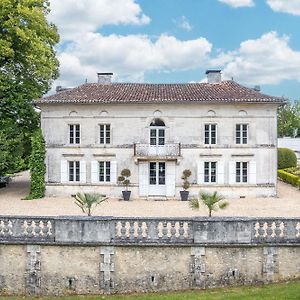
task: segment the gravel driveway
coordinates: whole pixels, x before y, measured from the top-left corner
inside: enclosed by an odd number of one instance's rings
[[[74,200],[70,197],[46,197],[42,199],[34,200],[20,200],[28,194],[29,188],[29,172],[23,172],[16,175],[7,188],[0,189],[0,215],[82,215],[81,210],[74,204]],[[281,216],[300,217],[300,190],[279,181],[278,194],[279,198],[256,198],[234,199],[229,200],[229,207],[225,210],[216,212],[214,215],[223,216]],[[93,215],[120,216],[175,216],[179,217],[198,216],[203,216],[207,214],[207,210],[203,207],[198,211],[194,211],[189,208],[188,203],[174,200],[170,201],[152,201],[138,200],[126,202],[115,199],[110,199],[95,209]]]

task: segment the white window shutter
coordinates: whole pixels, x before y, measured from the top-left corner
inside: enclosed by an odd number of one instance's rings
[[[256,184],[256,161],[250,161],[249,164],[249,183],[252,184]]]
[[[66,160],[61,160],[61,183],[65,183],[68,182],[68,161]]]
[[[224,161],[218,161],[217,164],[217,183],[220,185],[224,185]]]
[[[170,197],[174,197],[175,195],[175,173],[176,171],[175,162],[167,162],[166,165],[166,196]]]
[[[140,196],[148,196],[148,177],[148,162],[140,162],[139,165],[139,192]]]
[[[111,170],[111,183],[117,183],[117,161],[112,161],[110,162]]]
[[[204,163],[203,161],[199,161],[197,165],[197,183],[200,184],[204,184]]]
[[[91,183],[98,183],[99,181],[99,162],[97,161],[91,161]]]
[[[86,161],[80,161],[80,183],[86,183]]]
[[[229,164],[229,184],[235,184],[236,182],[236,162],[234,161],[230,161]]]

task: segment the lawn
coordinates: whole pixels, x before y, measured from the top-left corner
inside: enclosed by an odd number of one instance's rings
[[[53,299],[72,300],[88,299],[89,300],[100,300],[102,299],[109,300],[183,300],[235,300],[245,299],[246,300],[281,300],[279,299],[288,300],[300,300],[300,281],[294,281],[296,282],[283,283],[266,285],[251,287],[243,287],[229,288],[204,290],[197,290],[173,293],[159,293],[153,294],[131,295],[103,296],[80,296],[58,297],[52,298],[50,297],[40,298],[49,300]],[[11,300],[19,299],[30,300],[38,299],[39,298],[21,297],[0,297],[0,299]]]

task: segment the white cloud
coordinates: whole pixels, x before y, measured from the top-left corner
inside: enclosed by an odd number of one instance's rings
[[[192,27],[189,21],[185,16],[181,16],[181,18],[176,22],[178,27],[185,30],[189,32],[190,31],[192,30]]]
[[[254,0],[220,0],[218,1],[229,5],[235,8],[242,7],[253,7],[255,5],[253,1]]]
[[[248,40],[241,43],[238,50],[227,53],[221,53],[217,59],[210,62],[215,65],[219,63],[224,63],[224,69],[223,73],[226,78],[230,78],[233,77],[236,81],[248,84],[277,84],[284,80],[296,80],[300,81],[300,52],[292,50],[289,45],[289,38],[286,36],[280,36],[275,32],[270,32],[263,35],[259,38],[255,40]]]
[[[267,0],[268,5],[275,11],[278,12],[288,13],[293,15],[297,15],[300,16],[300,1],[298,0]]]
[[[49,15],[49,20],[58,26],[58,29],[63,41],[66,40],[72,40],[85,33],[95,31],[104,25],[110,24],[111,25],[125,24],[142,25],[150,22],[150,18],[143,13],[141,7],[137,4],[135,0],[50,0],[51,13]]]
[[[104,72],[111,71],[115,73],[120,81],[124,80],[129,81],[143,81],[145,72],[150,71],[166,71],[195,69],[207,63],[209,54],[213,46],[204,38],[199,38],[194,40],[182,41],[177,39],[173,36],[166,35],[162,35],[153,42],[147,35],[134,35],[122,36],[114,35],[104,36],[98,33],[89,33],[79,37],[75,41],[67,46],[63,53],[59,54],[61,79],[58,84],[67,85],[72,85],[84,82],[86,77],[90,81],[95,82],[96,76],[96,72]]]

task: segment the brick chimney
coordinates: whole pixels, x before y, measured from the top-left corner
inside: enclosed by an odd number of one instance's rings
[[[112,80],[113,73],[97,73],[98,79],[98,83],[101,84],[111,84],[111,80]]]
[[[221,83],[222,79],[221,72],[221,70],[207,70],[206,72],[207,78],[207,82],[211,84],[220,83]]]

